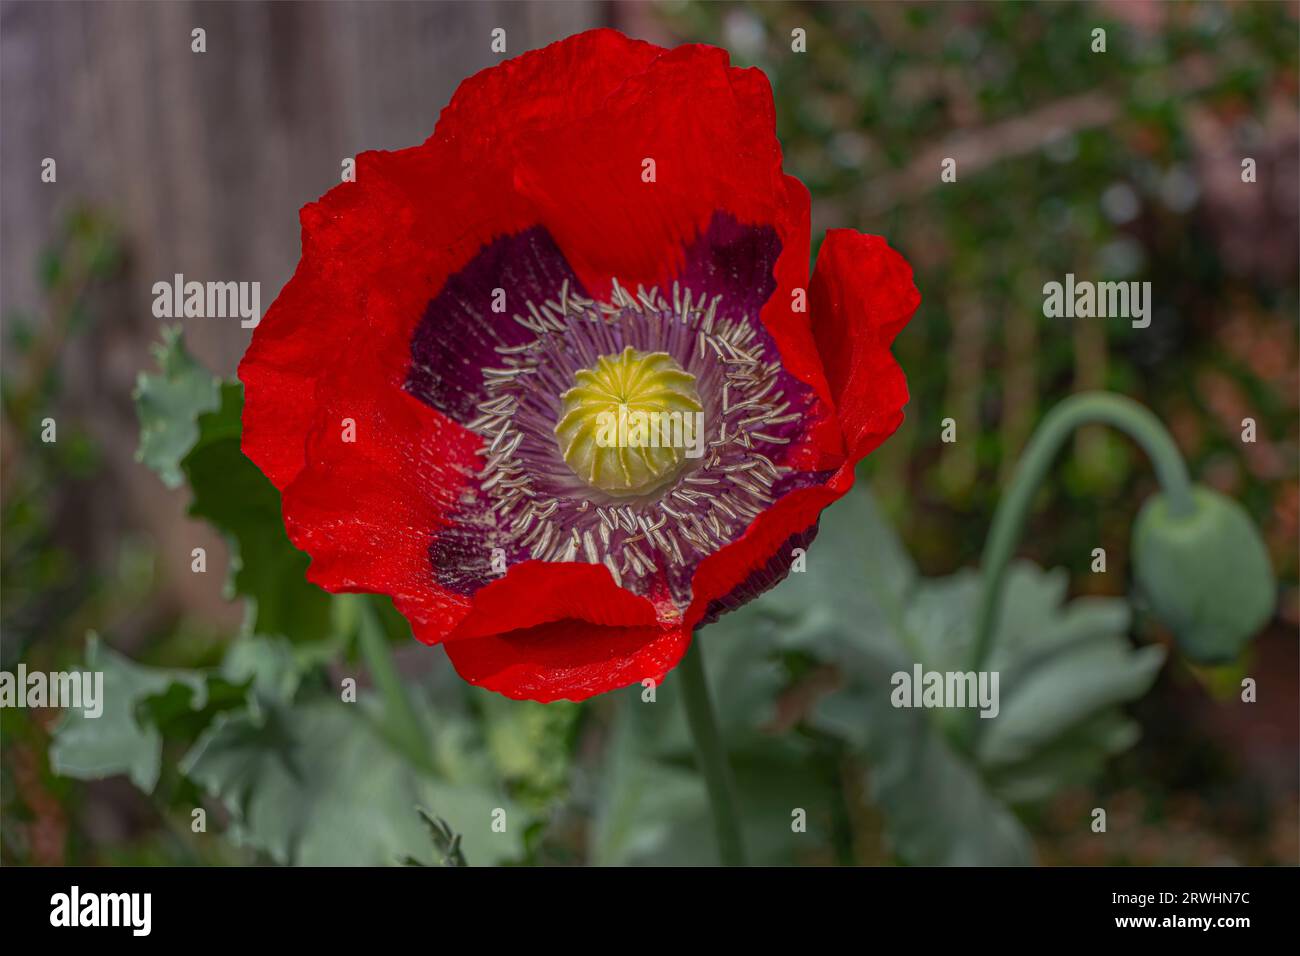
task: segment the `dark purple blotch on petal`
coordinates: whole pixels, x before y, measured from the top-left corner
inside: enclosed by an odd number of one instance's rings
[[[536,336],[513,319],[514,314],[528,315],[527,301],[540,305],[548,299],[558,299],[566,279],[572,291],[585,295],[578,280],[548,231],[540,225],[516,234],[500,238],[485,246],[466,266],[452,276],[428,306],[410,341],[411,361],[404,388],[415,397],[463,425],[478,417],[477,406],[486,399],[483,368],[503,365],[497,346],[518,346]],[[497,288],[505,292],[505,310],[499,313],[491,310]]]
[[[761,321],[761,312],[776,289],[775,268],[782,249],[778,234],[771,226],[744,225],[727,212],[714,212],[709,225],[687,250],[678,281],[686,288],[709,299],[720,294],[719,316],[742,317],[753,328],[766,356],[775,357],[778,353],[775,341]],[[807,385],[783,369],[777,382],[794,412],[807,413],[815,401],[815,394]],[[804,432],[808,424],[801,418],[765,429],[766,433],[793,440]]]

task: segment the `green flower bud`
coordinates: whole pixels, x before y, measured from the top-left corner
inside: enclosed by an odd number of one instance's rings
[[[1200,663],[1222,663],[1234,659],[1245,644],[1273,614],[1276,582],[1264,544],[1246,512],[1236,501],[1198,485],[1192,489],[1194,508],[1190,514],[1175,515],[1165,494],[1154,495],[1142,508],[1133,530],[1133,559],[1136,584],[1157,616],[1174,631],[1179,646],[1188,657]]]

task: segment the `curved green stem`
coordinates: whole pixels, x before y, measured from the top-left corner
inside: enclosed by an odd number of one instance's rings
[[[718,729],[704,668],[699,633],[693,636],[688,650],[679,668],[683,683],[683,693],[687,718],[694,740],[698,763],[707,788],[721,863],[726,866],[746,866],[746,857],[742,838],[733,782],[724,747]]]
[[[1057,405],[1044,419],[1027,446],[1010,487],[996,509],[982,559],[982,586],[971,669],[982,671],[991,650],[1006,571],[1037,490],[1064,441],[1081,424],[1106,423],[1126,433],[1140,445],[1151,460],[1173,516],[1190,514],[1194,508],[1189,477],[1183,458],[1165,427],[1151,411],[1130,399],[1100,391],[1077,394]]]

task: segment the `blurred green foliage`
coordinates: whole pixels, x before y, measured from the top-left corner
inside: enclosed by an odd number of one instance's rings
[[[326,594],[306,580],[309,558],[291,546],[282,520],[279,493],[240,449],[243,398],[241,385],[226,383],[219,388],[220,406],[198,416],[198,436],[181,461],[181,468],[194,495],[189,514],[207,521],[226,536],[232,552],[230,593],[250,598],[248,606],[254,617],[249,626],[255,634],[282,636],[295,641],[322,640],[329,632],[329,607]]]

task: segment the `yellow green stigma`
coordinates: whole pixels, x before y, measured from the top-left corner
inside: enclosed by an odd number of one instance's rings
[[[703,413],[694,377],[666,352],[642,352],[628,346],[620,354],[601,356],[593,367],[575,372],[575,385],[562,394],[560,416],[554,430],[562,456],[574,473],[589,485],[616,497],[641,496],[657,489],[676,477],[687,458],[699,457],[703,450]]]

